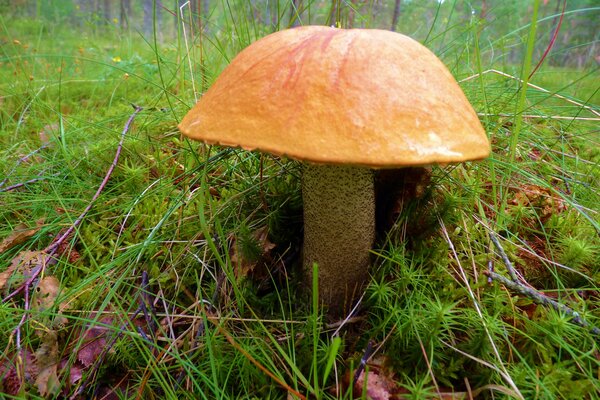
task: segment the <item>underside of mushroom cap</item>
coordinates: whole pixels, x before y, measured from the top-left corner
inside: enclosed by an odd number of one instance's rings
[[[261,151],[316,163],[361,165],[377,168],[390,168],[481,159],[489,156],[490,144],[476,114],[450,72],[434,54],[417,42],[401,34],[380,30],[354,29],[347,30],[320,26],[306,26],[274,33],[250,45],[236,57],[178,126],[190,138],[210,143]]]

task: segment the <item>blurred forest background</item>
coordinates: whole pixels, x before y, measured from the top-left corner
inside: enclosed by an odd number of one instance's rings
[[[156,26],[157,41],[166,42],[175,40],[184,20],[195,32],[219,34],[224,16],[236,26],[250,27],[247,32],[237,31],[237,35],[250,41],[267,33],[291,26],[313,24],[338,25],[345,28],[378,28],[398,31],[425,43],[444,36],[435,46],[446,51],[454,44],[463,47],[465,37],[452,37],[466,34],[464,29],[454,29],[461,26],[471,26],[474,19],[478,20],[481,31],[482,56],[489,61],[488,65],[512,65],[522,60],[524,33],[528,31],[531,15],[532,1],[514,0],[487,0],[467,2],[446,0],[294,0],[286,1],[254,0],[241,1],[211,0],[172,1],[136,0],[0,0],[0,11],[4,16],[46,20],[70,29],[83,29],[102,30],[109,26],[123,30],[137,31],[146,38],[151,37]],[[581,68],[592,67],[600,63],[598,42],[600,37],[600,10],[598,0],[543,0],[539,12],[539,21],[556,20],[542,25],[538,35],[547,36],[547,40],[537,40],[534,59],[539,59],[545,51],[564,10],[561,30],[545,62],[550,65]]]

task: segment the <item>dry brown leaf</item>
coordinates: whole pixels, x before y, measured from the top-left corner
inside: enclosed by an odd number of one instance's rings
[[[550,189],[535,185],[525,185],[515,192],[514,197],[508,202],[513,205],[530,206],[540,210],[539,216],[543,223],[545,221],[551,216],[565,211],[567,207],[563,199],[553,194]]]
[[[20,283],[29,276],[33,268],[40,266],[48,262],[49,257],[44,251],[26,251],[28,250],[18,253],[6,270],[0,273],[0,290],[6,287],[8,283],[14,286]]]
[[[401,387],[398,382],[394,379],[394,372],[389,368],[388,361],[388,357],[381,354],[371,359],[368,363],[369,371],[365,378],[365,371],[362,371],[354,385],[354,393],[360,394],[365,391],[367,399],[374,400],[397,400],[404,399],[403,394],[409,393],[406,389]]]
[[[39,394],[43,396],[56,394],[60,389],[60,381],[57,374],[58,358],[58,347],[57,332],[53,330],[47,330],[42,337],[42,342],[35,353],[39,373],[35,381]]]
[[[45,219],[39,219],[36,223],[36,227],[32,228],[27,227],[26,225],[22,223],[17,225],[11,234],[4,239],[0,244],[0,253],[1,253],[17,245],[22,243],[31,237],[38,232],[43,225]]]
[[[74,363],[76,364],[71,365],[69,369],[69,380],[70,384],[74,384],[82,378],[84,369],[83,368],[79,363]]]
[[[102,326],[99,324],[106,325],[112,325],[112,317],[104,317],[95,322],[91,323],[83,335],[83,341],[77,353],[79,362],[83,364],[84,368],[88,368],[95,362],[105,349],[109,330],[106,326]]]
[[[73,363],[66,357],[61,360],[58,368],[62,376],[68,373],[69,375],[68,385],[73,385],[83,377],[84,368],[80,362],[76,361]]]
[[[365,383],[365,372],[363,371],[357,380],[354,386],[354,393],[363,393],[363,390],[366,390],[366,398],[370,400],[401,400],[407,398],[403,395],[409,394],[409,391],[401,386],[394,378],[392,372],[385,369],[374,368],[373,370],[368,372],[367,378]]]
[[[43,128],[39,133],[39,137],[42,144],[42,145],[46,146],[49,145],[53,135],[56,135],[59,127],[57,123],[53,123],[45,126]]]
[[[4,288],[11,277],[13,273],[17,268],[17,267],[21,265],[20,260],[17,256],[16,258],[11,261],[11,263],[6,270],[0,273],[0,289]]]
[[[25,381],[32,381],[34,377],[38,375],[37,362],[34,355],[31,351],[24,349],[22,353],[22,358],[18,358],[16,354],[11,354],[0,359],[0,372],[1,386],[3,390],[3,394],[14,396],[18,396]]]
[[[276,245],[268,239],[268,226],[261,227],[252,233],[253,238],[255,239],[261,251],[261,255],[259,259],[251,260],[246,259],[240,250],[237,238],[234,237],[231,249],[231,261],[234,268],[234,272],[237,278],[246,277],[252,273],[260,262],[274,249]]]
[[[36,292],[34,293],[33,300],[31,305],[32,309],[41,312],[46,310],[52,307],[59,293],[60,289],[60,283],[56,277],[52,276],[45,276],[39,283],[36,288]]]
[[[46,276],[40,280],[40,281],[36,287],[32,300],[31,305],[32,310],[37,311],[41,313],[53,307],[59,294],[61,289],[59,280],[53,276]],[[59,314],[53,318],[51,327],[57,327],[66,324],[67,319],[59,313],[66,309],[67,309],[68,304],[64,302],[58,305]],[[44,326],[51,326],[47,322],[39,321]]]
[[[81,257],[80,253],[74,248],[69,240],[62,241],[56,250],[56,255],[63,258],[66,254],[69,263],[73,264],[77,262]],[[59,234],[62,235],[62,232]]]
[[[60,381],[57,374],[57,366],[58,365],[54,364],[40,371],[40,372],[36,379],[35,383],[38,389],[39,394],[45,397],[49,395],[53,395],[57,393],[60,389]]]

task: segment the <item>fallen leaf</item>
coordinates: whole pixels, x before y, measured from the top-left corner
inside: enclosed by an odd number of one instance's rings
[[[560,213],[566,210],[566,205],[563,199],[552,194],[550,189],[535,185],[525,185],[515,192],[514,196],[508,203],[512,205],[531,206],[538,210],[538,215],[542,222],[544,222],[554,214]]]
[[[44,276],[37,285],[34,293],[32,297],[31,306],[32,310],[42,313],[54,306],[61,289],[59,280],[53,276]],[[52,319],[51,323],[47,320],[48,316],[43,317],[43,314],[34,315],[35,319],[44,327],[49,327],[54,328],[59,327],[67,323],[67,319],[62,314],[69,304],[65,303],[58,304],[58,313],[52,313]]]
[[[18,224],[10,235],[3,240],[0,244],[0,253],[1,253],[15,246],[24,242],[38,232],[43,225],[45,219],[41,219],[36,222],[36,227],[32,228],[27,227],[25,224]]]
[[[32,309],[37,311],[42,312],[52,307],[59,293],[60,289],[60,283],[56,277],[52,276],[46,276],[42,279],[41,279],[36,288],[31,306],[32,306]]]
[[[256,245],[257,252],[260,253],[251,256],[244,253],[240,241],[237,237],[233,237],[231,249],[231,261],[234,268],[234,272],[237,278],[246,277],[252,273],[260,262],[265,260],[276,245],[268,239],[268,227],[264,226],[251,234],[250,240],[254,242],[249,245],[255,247]]]
[[[39,137],[41,142],[43,146],[48,146],[52,140],[52,136],[56,135],[59,127],[57,123],[53,123],[45,126],[42,129],[39,133]]]
[[[58,247],[56,251],[57,255],[60,256],[64,256],[66,253],[69,264],[73,264],[76,263],[81,257],[80,253],[74,248],[70,247],[70,243],[66,243],[66,241],[63,241]]]
[[[108,317],[104,317],[95,322],[91,323],[83,335],[83,341],[77,353],[77,358],[83,365],[86,368],[90,367],[105,350],[107,342],[108,333],[110,328],[99,325],[112,325],[112,318]]]
[[[40,371],[35,383],[38,389],[39,394],[45,397],[49,395],[53,395],[57,393],[60,389],[60,381],[57,375],[57,365],[52,365]]]
[[[69,378],[68,382],[70,386],[82,379],[84,369],[80,362],[76,361],[72,363],[68,358],[63,358],[60,362],[59,367],[60,372],[61,370],[61,376],[64,376],[64,374],[68,373]]]
[[[73,364],[69,369],[69,380],[70,384],[74,384],[82,378],[83,374],[83,368],[77,364]]]
[[[18,357],[15,353],[1,358],[0,365],[0,376],[2,384],[2,393],[7,395],[16,396],[19,394],[24,383],[33,381],[34,377],[38,375],[37,363],[34,354],[25,348],[22,353],[22,357]]]
[[[369,368],[368,372],[365,376],[365,371],[362,371],[354,384],[354,393],[361,394],[366,392],[366,398],[370,400],[397,400],[405,398],[401,395],[408,393],[406,389],[401,387],[394,378],[394,372],[389,369],[387,356],[383,355],[378,355],[370,360],[367,364]]]
[[[42,342],[35,353],[39,373],[35,381],[39,394],[43,396],[46,396],[50,394],[56,394],[60,388],[60,381],[57,374],[58,358],[58,347],[57,332],[53,330],[47,330],[42,337]]]
[[[365,372],[361,373],[355,385],[355,389],[356,393],[361,393],[365,392],[364,386],[366,385],[366,395],[368,399],[377,400],[387,400],[392,399],[392,392],[395,388],[394,382],[389,380],[385,375],[381,375],[375,372],[370,371],[367,375],[367,379],[365,381]]]
[[[37,267],[40,268],[46,263],[48,263],[50,258],[44,251],[30,251],[26,250],[19,253],[17,255],[11,262],[7,269],[0,274],[0,290],[6,287],[10,283],[12,287],[21,283],[30,276],[32,270]]]

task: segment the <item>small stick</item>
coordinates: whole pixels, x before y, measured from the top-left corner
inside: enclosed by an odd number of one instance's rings
[[[105,187],[119,159],[122,149],[126,133],[128,132],[133,121],[142,108],[135,105],[135,109],[124,126],[114,159],[101,184],[89,204],[76,220],[61,236],[56,239],[47,247],[41,252],[44,260],[52,257],[56,252],[58,248],[73,232],[80,224],[92,207],[102,191]],[[5,302],[19,293],[34,282],[40,274],[44,272],[45,268],[48,263],[43,262],[25,282],[25,283],[4,298],[2,302]]]
[[[493,279],[498,281],[508,288],[518,293],[526,296],[530,298],[536,303],[552,307],[557,311],[563,312],[571,317],[573,323],[589,330],[595,335],[600,336],[600,329],[591,325],[580,316],[579,313],[569,307],[554,300],[541,293],[534,289],[525,286],[518,282],[512,281],[501,275],[491,271],[484,271],[483,273]]]
[[[142,273],[141,282],[141,286],[140,307],[145,319],[148,330],[154,339],[155,336],[155,328],[156,330],[155,321],[155,308],[148,290],[149,280],[148,273],[144,270]],[[140,330],[142,328],[137,328]]]
[[[234,340],[233,338],[217,321],[210,319],[209,321],[214,325],[218,333],[222,334],[229,343],[238,351],[249,361],[257,367],[274,381],[280,386],[288,392],[288,395],[293,395],[301,400],[305,400],[308,398],[303,395],[287,384],[286,382],[279,378],[260,363],[249,353]]]
[[[39,178],[34,178],[27,181],[18,183],[7,187],[5,188],[0,188],[0,192],[8,192],[19,188],[27,185],[33,183],[47,179],[49,177],[37,177]],[[52,175],[50,176],[58,176],[59,174],[57,173]]]
[[[360,363],[354,374],[353,381],[353,387],[357,382],[361,374],[364,370],[369,359],[373,353],[373,342],[369,340],[366,347],[363,355],[361,358]]]
[[[56,240],[44,250],[51,254],[55,252],[57,247],[74,231],[88,213],[108,182],[119,160],[123,145],[126,133],[128,132],[133,121],[142,108],[138,106],[135,106],[135,110],[131,115],[126,123],[122,132],[119,144],[112,163],[103,180],[89,204],[77,219],[63,235]]]
[[[488,271],[493,272],[494,270],[494,265],[492,257],[490,257],[488,261]],[[488,243],[486,247],[488,248],[486,249],[488,253],[491,252],[491,247],[489,243]],[[491,279],[488,275],[488,284],[491,284],[492,282],[492,277]]]
[[[494,245],[498,251],[498,252],[505,264],[509,275],[514,282],[520,282],[515,269],[512,264],[498,240],[496,236],[493,232],[489,232],[489,236]],[[489,271],[492,272],[494,271]]]
[[[0,187],[4,186],[4,185],[9,178],[19,165],[27,160],[32,156],[38,152],[44,149],[49,146],[48,142],[37,149],[24,156],[17,161],[17,162],[2,181],[1,183],[0,181]],[[7,192],[8,189],[3,190]]]
[[[499,281],[508,288],[513,290],[534,300],[536,303],[553,307],[556,311],[561,311],[572,317],[572,321],[579,326],[590,329],[593,334],[600,335],[600,329],[590,325],[575,311],[567,306],[556,301],[546,296],[527,284],[527,282],[523,283],[519,280],[513,266],[494,233],[490,231],[489,236],[504,262],[512,281],[492,270],[484,271],[484,274],[489,278]]]

